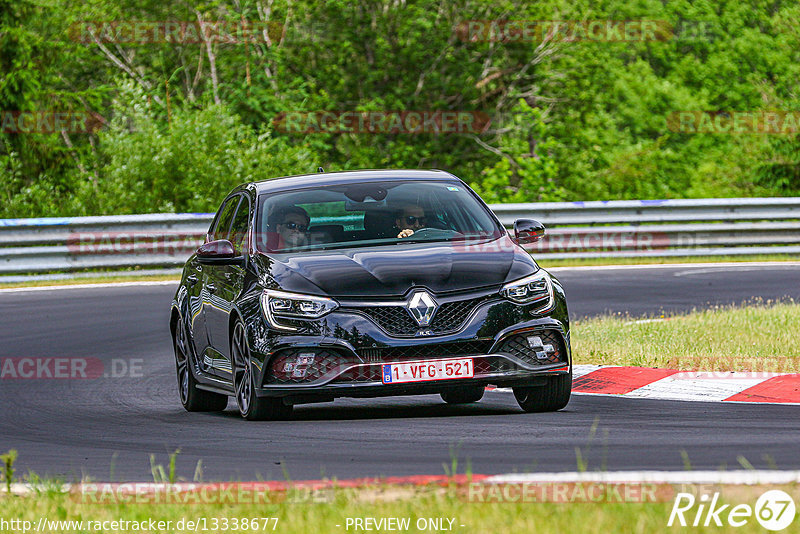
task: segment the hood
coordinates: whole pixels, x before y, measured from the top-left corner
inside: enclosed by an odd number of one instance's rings
[[[485,243],[475,244],[443,243],[416,243],[308,252],[301,255],[271,254],[262,256],[265,271],[283,290],[301,293],[345,297],[403,296],[410,288],[422,286],[435,293],[441,293],[495,286],[523,277],[536,271],[538,267],[529,254],[506,237]]]

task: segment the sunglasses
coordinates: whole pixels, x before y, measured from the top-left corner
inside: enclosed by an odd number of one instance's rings
[[[418,223],[421,225],[425,225],[427,222],[427,217],[407,216],[405,216],[404,219],[407,225],[414,225]]]
[[[289,222],[287,223],[280,223],[290,230],[297,230],[301,232],[306,232],[308,228],[308,225],[302,224],[298,224],[293,222]]]

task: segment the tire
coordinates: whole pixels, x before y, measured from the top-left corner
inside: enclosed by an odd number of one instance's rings
[[[534,387],[517,387],[513,388],[514,395],[519,405],[525,412],[532,413],[557,411],[563,408],[568,404],[571,395],[572,377],[571,371],[568,375],[563,375],[548,377],[547,385]]]
[[[440,395],[445,402],[449,404],[464,404],[477,402],[481,400],[485,391],[485,386],[466,386],[456,389],[443,391]]]
[[[284,404],[281,398],[257,397],[255,382],[250,361],[249,349],[247,345],[243,323],[237,319],[231,337],[231,351],[233,383],[237,405],[241,416],[247,420],[279,420],[289,418],[294,406]]]
[[[175,353],[179,397],[182,405],[188,412],[204,412],[223,411],[227,406],[228,396],[199,389],[193,372],[190,357],[191,352],[189,339],[183,319],[179,317],[176,326],[173,342]]]

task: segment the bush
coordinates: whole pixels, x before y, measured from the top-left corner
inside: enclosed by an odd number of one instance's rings
[[[99,137],[102,166],[95,212],[108,213],[183,212],[213,211],[226,193],[240,183],[296,173],[312,171],[315,161],[312,153],[304,146],[290,144],[286,138],[275,138],[265,126],[257,130],[244,124],[238,116],[222,105],[209,105],[201,109],[176,109],[166,121],[160,120],[143,95],[130,88],[127,101],[120,103],[115,110],[115,116],[108,128]],[[84,189],[82,196],[87,197],[92,191]]]

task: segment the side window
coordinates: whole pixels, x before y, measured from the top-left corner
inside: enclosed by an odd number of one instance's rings
[[[238,195],[228,199],[220,210],[220,214],[218,215],[216,225],[212,234],[212,239],[214,240],[227,239],[230,226],[234,213],[240,197]]]
[[[249,223],[250,206],[249,197],[243,196],[232,222],[229,240],[231,241],[237,254],[241,254],[244,248],[245,239],[248,231]]]
[[[224,200],[221,205],[218,209],[215,215],[207,232],[208,237],[209,235],[209,240],[213,240],[214,231],[220,218],[221,213],[226,203]]]

